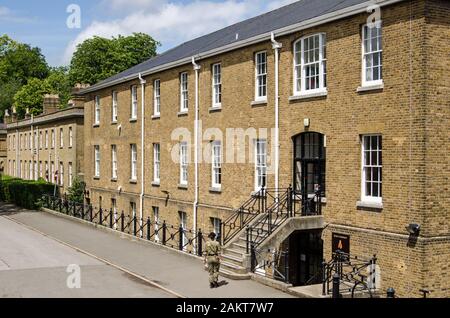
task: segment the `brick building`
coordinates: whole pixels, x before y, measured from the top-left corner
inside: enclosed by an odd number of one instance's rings
[[[289,282],[294,285],[313,284],[320,272],[322,259],[329,260],[336,246],[356,256],[369,258],[376,253],[378,269],[376,283],[381,291],[393,286],[400,296],[421,297],[420,289],[429,290],[434,297],[450,297],[449,263],[450,257],[449,212],[450,111],[449,2],[436,0],[376,1],[378,7],[369,7],[374,3],[361,0],[304,0],[185,43],[148,61],[81,91],[85,98],[85,177],[92,204],[145,218],[181,225],[185,229],[215,231],[221,236],[226,249],[222,272],[236,278],[248,278],[248,258],[245,241],[257,244],[259,249],[278,250],[287,247],[289,256]],[[263,228],[268,214],[280,218],[271,231]],[[285,209],[284,202],[295,216],[286,219],[276,213]],[[249,240],[245,236],[245,225],[257,229]],[[372,23],[378,12],[381,18]]]
[[[43,105],[43,113],[37,116],[26,115],[25,119],[18,121],[13,107],[12,113],[5,116],[7,135],[7,158],[5,166],[5,174],[29,180],[36,180],[41,178],[58,185],[58,193],[63,194],[72,184],[73,178],[78,177],[83,179],[84,153],[84,139],[83,132],[84,112],[83,103],[78,101],[70,107],[59,110],[59,97],[55,95],[45,95]]]

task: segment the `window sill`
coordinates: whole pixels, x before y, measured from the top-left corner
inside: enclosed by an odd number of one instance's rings
[[[93,180],[100,180],[100,176],[95,176],[94,175]]]
[[[116,125],[119,123],[117,121],[113,121],[112,120],[111,125]]]
[[[222,191],[220,187],[210,187],[209,190],[209,192],[214,193],[221,193]]]
[[[327,90],[319,90],[321,91],[305,92],[299,93],[298,95],[294,95],[289,97],[289,101],[294,101],[312,98],[325,97],[327,96],[328,92]]]
[[[151,118],[153,120],[160,119],[160,115],[159,114],[157,115],[152,115]]]
[[[221,103],[220,105],[213,106],[208,109],[208,110],[210,113],[213,112],[220,112],[222,109]]]
[[[130,179],[129,182],[131,184],[137,184],[137,180],[135,179]]]
[[[251,106],[266,106],[268,101],[266,100],[268,99],[264,99],[260,100],[255,100],[251,102]]]
[[[188,115],[188,111],[181,111],[177,113],[178,118],[179,117],[186,116]]]
[[[129,121],[130,123],[134,123],[137,122],[137,118],[130,118]]]
[[[376,84],[369,84],[363,85],[357,88],[357,90],[356,90],[358,93],[370,91],[383,90],[384,88],[384,83],[378,83]]]
[[[93,128],[97,128],[100,127],[100,124],[93,124]]]
[[[188,189],[188,185],[186,184],[178,184],[178,189],[187,190]]]
[[[111,178],[111,182],[116,182],[119,180],[116,178]]]
[[[154,181],[150,184],[154,187],[160,187],[160,182],[158,181]]]
[[[361,201],[357,201],[356,205],[358,209],[359,208],[363,208],[374,209],[380,210],[383,209],[383,204],[380,202],[375,202]]]

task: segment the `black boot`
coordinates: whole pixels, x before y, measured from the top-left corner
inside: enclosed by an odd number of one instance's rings
[[[215,283],[211,282],[213,283],[210,283],[210,288],[215,288],[215,286],[216,288]]]
[[[217,288],[219,287],[219,283],[218,282],[214,282],[214,287]]]

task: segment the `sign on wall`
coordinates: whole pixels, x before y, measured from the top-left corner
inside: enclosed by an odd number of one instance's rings
[[[338,250],[339,250],[345,253],[350,254],[350,237],[351,236],[342,234],[336,233],[332,233],[332,251],[333,253]]]

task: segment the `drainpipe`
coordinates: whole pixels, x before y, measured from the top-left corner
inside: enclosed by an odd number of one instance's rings
[[[140,205],[140,221],[139,219],[140,225],[140,234],[142,237],[142,222],[143,214],[144,194],[145,187],[144,182],[144,159],[145,153],[144,149],[145,143],[145,93],[145,87],[146,81],[142,77],[140,72],[139,74],[139,78],[141,86],[141,182]]]
[[[195,57],[192,57],[192,62],[193,68],[195,72],[195,111],[194,134],[194,161],[195,171],[194,175],[195,181],[194,180],[195,186],[194,196],[193,211],[193,232],[197,234],[197,214],[199,197],[198,166],[198,141],[199,119],[199,94],[198,89],[199,83],[198,85],[199,79],[199,71],[202,67],[195,62]],[[194,241],[194,249],[196,248],[197,242],[197,237]]]
[[[279,139],[279,51],[282,47],[282,43],[280,43],[275,40],[275,36],[273,32],[271,34],[272,49],[273,48],[275,55],[275,114],[275,146],[275,188],[278,189],[279,187],[279,146],[280,148]]]

